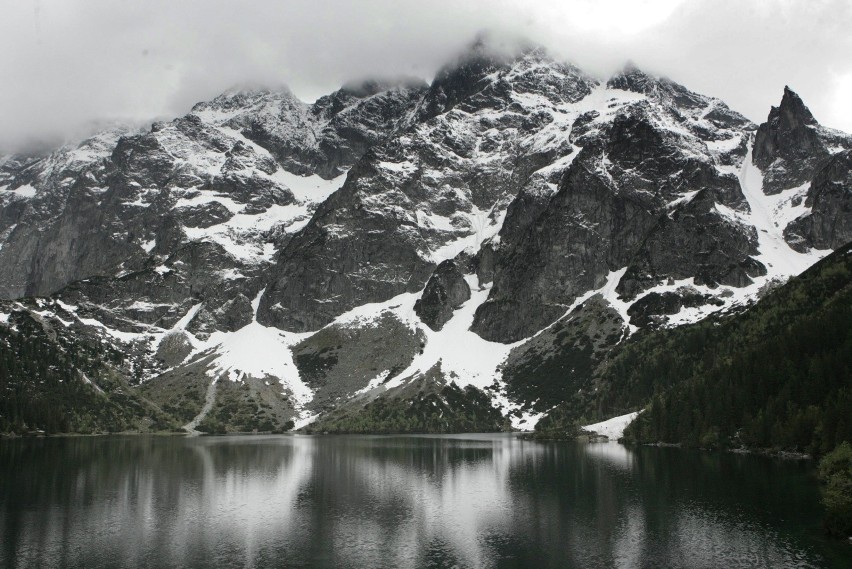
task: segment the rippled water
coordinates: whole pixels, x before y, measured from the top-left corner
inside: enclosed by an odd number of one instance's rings
[[[628,449],[616,444],[534,443],[508,435],[385,437],[344,436],[282,436],[248,437],[106,437],[0,441],[0,567],[610,567],[852,567],[852,546],[824,540],[819,532],[820,509],[812,465],[753,457],[650,448]]]

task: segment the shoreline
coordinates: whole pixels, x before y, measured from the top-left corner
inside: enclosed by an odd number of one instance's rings
[[[626,446],[639,446],[665,448],[676,448],[684,450],[695,450],[705,452],[722,452],[734,454],[762,456],[770,458],[778,458],[786,460],[801,460],[816,461],[816,459],[812,454],[807,453],[769,448],[748,448],[744,447],[732,448],[722,448],[686,447],[681,443],[666,443],[662,442],[650,443],[626,443],[620,443]]]
[[[615,440],[606,436],[588,432],[575,435],[558,436],[551,433],[537,437],[535,431],[513,431],[521,440],[535,442],[564,442],[571,441],[583,444],[617,443],[627,447],[639,447],[675,448],[685,450],[694,450],[706,452],[722,452],[736,454],[761,456],[786,460],[811,461],[817,460],[813,455],[800,452],[767,448],[735,448],[717,449],[698,447],[686,447],[680,443],[645,443],[625,442],[621,439]],[[324,436],[341,434],[359,436],[371,436],[384,435],[393,436],[424,435],[449,435],[482,434],[478,432],[430,433],[306,433],[296,430],[283,432],[264,431],[260,432],[198,433],[165,431],[140,432],[136,431],[89,433],[72,433],[30,434],[0,433],[0,441],[5,440],[121,436],[184,437],[260,436],[289,435],[316,436]]]

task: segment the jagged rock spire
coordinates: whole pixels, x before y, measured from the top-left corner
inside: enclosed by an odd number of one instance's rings
[[[781,103],[777,110],[781,128],[792,129],[807,125],[816,125],[818,123],[799,95],[790,89],[789,86],[785,86]],[[772,111],[770,114],[770,121],[772,118]]]
[[[786,85],[780,105],[771,109],[766,122],[760,125],[756,134],[753,152],[753,163],[765,171],[779,158],[785,161],[803,159],[807,157],[821,159],[829,154],[818,133],[818,123],[800,97]],[[782,180],[770,175],[766,189],[772,193],[785,187],[792,187],[798,179]]]

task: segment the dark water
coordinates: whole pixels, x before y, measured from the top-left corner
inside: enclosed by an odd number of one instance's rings
[[[753,457],[650,448],[629,450],[616,444],[533,443],[504,434],[433,437],[111,437],[0,441],[0,566],[5,567],[573,567],[749,567],[852,567],[852,546],[823,539],[819,531],[820,509],[812,465]]]

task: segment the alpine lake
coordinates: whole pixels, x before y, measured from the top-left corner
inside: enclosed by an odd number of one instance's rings
[[[852,567],[852,544],[823,537],[821,529],[822,507],[814,463],[749,455],[650,447],[627,447],[614,443],[535,442],[508,433],[428,436],[234,436],[212,437],[146,436],[61,437],[0,440],[0,568],[108,568],[309,567],[374,568],[436,567],[681,568],[733,568]]]

